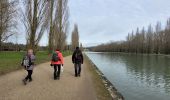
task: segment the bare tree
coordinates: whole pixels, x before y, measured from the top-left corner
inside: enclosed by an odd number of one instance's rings
[[[160,54],[158,53],[166,54],[170,54],[170,19],[168,19],[166,25],[164,29],[162,29],[161,24],[162,23],[158,22],[157,23],[154,30],[150,24],[148,27],[148,29],[146,33],[144,26],[143,29],[139,31],[139,27],[138,29],[137,27],[136,34],[134,34],[133,30],[131,34],[129,33],[127,37],[126,41],[121,41],[109,43],[104,44],[93,47],[93,50],[97,51],[101,51],[106,52],[104,51],[111,52],[123,52],[140,53],[146,53],[150,54],[153,53]]]
[[[49,42],[48,40],[49,46],[49,54],[54,48],[53,49],[54,45],[54,44],[52,40],[54,35],[53,29],[54,27],[53,28],[54,20],[54,16],[56,12],[54,12],[56,2],[58,1],[56,0],[48,0],[49,10],[48,8],[49,12],[48,10],[50,16],[49,20],[50,18],[49,24],[50,22],[49,38]]]
[[[80,43],[80,48],[83,52],[83,45],[84,44]]]
[[[170,52],[170,17],[167,21],[166,27],[164,33],[164,48],[165,54],[169,54]]]
[[[78,45],[79,47],[79,36],[78,25],[76,23],[74,26],[74,29],[72,33],[72,50],[74,50]]]
[[[54,50],[54,48],[57,48],[63,50],[66,45],[66,41],[68,30],[69,22],[68,17],[69,19],[69,11],[68,4],[68,0],[51,0],[50,13],[51,11],[50,16],[51,17],[50,20],[51,20],[50,23],[49,41],[49,51]]]
[[[155,27],[154,40],[154,47],[156,54],[160,53],[160,44],[161,46],[160,41],[160,37],[161,27],[161,23],[159,22],[158,21]]]
[[[147,51],[148,55],[150,53],[152,53],[153,46],[152,42],[153,43],[152,39],[153,40],[152,36],[153,38],[153,29],[151,25],[149,25],[148,28],[147,34],[146,35],[147,47]]]
[[[145,32],[146,34],[144,26],[141,31],[141,53],[144,53],[145,51],[145,46],[146,48],[145,43],[146,45],[145,36]]]
[[[135,48],[135,52],[138,53],[139,52],[139,48],[140,44],[139,46],[140,42],[140,37],[139,28],[137,28],[136,33],[136,35],[134,43],[135,45],[134,44]]]
[[[8,38],[15,34],[15,31],[14,31],[16,28],[17,23],[14,18],[16,15],[16,11],[17,1],[15,0],[0,0],[0,50],[2,49],[1,46],[2,46],[2,42],[6,41]]]
[[[23,17],[22,21],[24,24],[26,32],[27,46],[27,48],[31,48],[35,50],[36,50],[40,40],[46,29],[48,25],[48,17],[47,17],[48,15],[47,10],[48,12],[47,0],[25,0],[24,4],[24,8],[22,12]]]

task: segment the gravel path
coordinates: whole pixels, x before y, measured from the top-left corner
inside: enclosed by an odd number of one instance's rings
[[[38,65],[34,70],[33,75],[33,81],[25,86],[24,84],[23,86],[22,80],[25,76],[26,75],[26,71],[25,70],[21,70],[9,73],[0,77],[0,100],[97,100],[96,92],[95,91],[90,74],[87,68],[86,63],[82,66],[82,73],[81,77],[74,77],[74,68],[72,63],[71,62],[71,56],[64,58],[65,62],[64,68],[64,72],[60,74],[62,75],[60,80],[53,80],[53,68],[49,66],[50,64],[49,62]]]

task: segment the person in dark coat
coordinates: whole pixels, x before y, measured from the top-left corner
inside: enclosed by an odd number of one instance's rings
[[[75,71],[75,77],[79,76],[80,78],[81,72],[81,64],[83,64],[83,56],[82,51],[78,48],[80,47],[76,47],[76,49],[73,54],[72,57],[72,61],[74,65]]]

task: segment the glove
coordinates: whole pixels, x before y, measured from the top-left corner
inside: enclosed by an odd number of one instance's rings
[[[64,66],[64,64],[61,65]]]
[[[53,64],[50,64],[50,66],[53,66]]]
[[[28,67],[24,66],[24,69],[27,70],[27,68]]]

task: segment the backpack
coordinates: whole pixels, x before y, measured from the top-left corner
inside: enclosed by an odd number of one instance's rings
[[[23,60],[23,66],[28,67],[30,67],[31,63],[31,58],[29,56],[25,56]]]
[[[81,57],[82,53],[79,51],[78,50],[75,54],[75,59],[77,62],[81,62],[82,58]]]
[[[52,58],[53,63],[54,62],[58,62],[60,59],[57,52],[55,53],[53,53]]]

